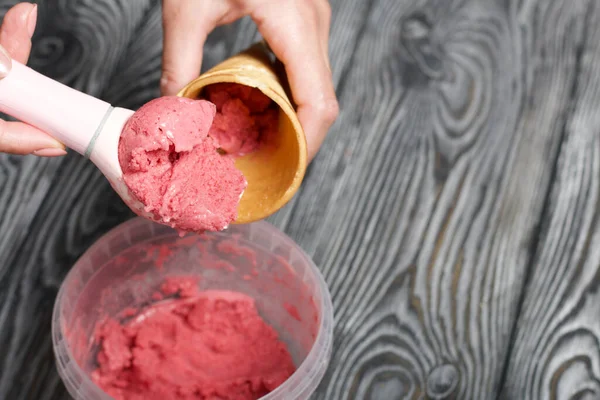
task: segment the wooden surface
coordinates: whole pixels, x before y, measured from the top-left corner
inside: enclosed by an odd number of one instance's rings
[[[333,296],[336,313],[335,346],[331,366],[314,399],[600,399],[600,4],[592,0],[334,0],[330,53],[342,113],[309,171],[299,194],[271,220],[294,238],[313,258],[325,274]],[[132,216],[96,169],[77,154],[58,159],[0,156],[0,399],[62,400],[68,398],[55,370],[50,337],[51,310],[58,287],[72,264],[101,234]],[[120,106],[135,108],[157,95],[160,71],[161,31],[159,1],[146,0],[40,0],[40,16],[30,65],[47,75]],[[245,20],[212,33],[205,50],[205,69],[257,39],[252,22]],[[13,1],[1,0],[4,12]]]

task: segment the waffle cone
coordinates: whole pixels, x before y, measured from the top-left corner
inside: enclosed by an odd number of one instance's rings
[[[248,182],[248,186],[240,200],[236,224],[247,223],[266,218],[284,206],[298,190],[305,174],[307,163],[307,152],[306,139],[293,105],[284,87],[286,78],[279,76],[269,56],[269,51],[262,41],[217,65],[191,82],[178,93],[180,97],[197,98],[202,96],[202,90],[207,86],[218,83],[235,83],[257,88],[276,103],[280,110],[278,134],[273,145],[262,146],[256,151],[236,159],[236,167],[241,170]]]

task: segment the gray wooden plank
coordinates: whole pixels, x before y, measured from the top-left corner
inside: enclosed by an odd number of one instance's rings
[[[546,11],[548,25],[578,31],[578,41],[570,46],[578,49],[577,58],[563,54],[564,42],[548,42],[553,49],[544,65],[575,63],[580,70],[570,97],[573,108],[566,121],[564,142],[556,172],[557,177],[543,220],[544,227],[534,261],[515,335],[515,339],[501,398],[506,399],[524,398],[539,399],[600,399],[600,271],[600,88],[600,5],[593,1],[576,1],[562,7],[551,7]]]
[[[336,312],[335,349],[330,370],[315,399],[455,398],[460,399],[488,399],[496,397],[527,267],[530,242],[534,240],[560,139],[564,117],[569,107],[568,95],[576,78],[575,57],[582,32],[574,8],[565,1],[373,1],[369,10],[367,23],[347,75],[338,89],[342,110],[285,222],[286,230],[308,251],[325,273],[333,295]],[[549,18],[548,11],[558,7],[574,18]],[[551,51],[561,62],[548,62],[547,53]]]

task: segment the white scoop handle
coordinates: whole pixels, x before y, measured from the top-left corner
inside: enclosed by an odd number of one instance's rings
[[[7,77],[0,79],[0,111],[38,128],[46,132],[68,147],[83,155],[90,156],[88,146],[93,143],[109,112],[112,108],[110,104],[69,87],[43,75],[12,59],[12,68]]]
[[[123,127],[134,112],[123,108],[114,108],[108,103],[78,91],[47,77],[12,59],[12,68],[7,77],[0,79],[0,111],[45,131],[68,147],[89,158],[104,174],[112,186],[127,204],[131,208],[138,214],[152,219],[153,215],[144,210],[144,205],[132,196],[122,178],[122,172],[118,158],[118,143]]]

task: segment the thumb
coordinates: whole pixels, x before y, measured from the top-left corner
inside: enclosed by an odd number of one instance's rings
[[[37,18],[37,5],[28,3],[19,3],[8,10],[2,22],[0,29],[0,43],[12,58],[23,64],[27,62],[31,48],[31,38],[35,29]]]

